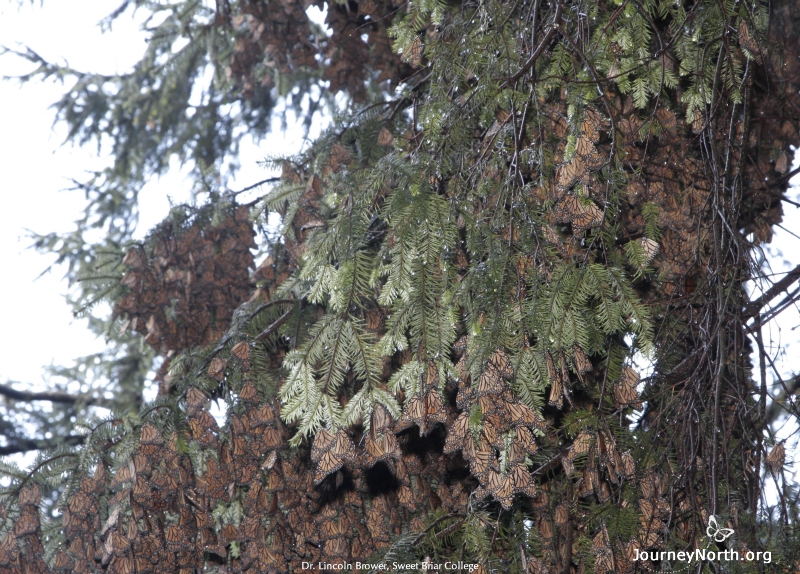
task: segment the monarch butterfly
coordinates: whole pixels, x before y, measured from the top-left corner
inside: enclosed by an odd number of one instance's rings
[[[228,541],[235,540],[237,537],[237,529],[234,524],[228,523],[223,526],[220,532],[220,539]]]
[[[187,406],[191,409],[196,409],[202,407],[206,401],[206,397],[204,393],[195,387],[191,387],[187,392],[186,398],[187,402]]]
[[[487,394],[498,393],[503,390],[502,380],[499,372],[493,369],[487,369],[479,378],[476,396],[480,397]]]
[[[548,404],[557,408],[560,409],[563,407],[563,386],[560,378],[551,379],[551,389],[548,401]]]
[[[642,408],[642,404],[638,401],[639,397],[638,392],[636,389],[640,379],[639,375],[636,371],[626,365],[622,370],[622,376],[619,382],[614,386],[613,391],[615,401],[618,407],[624,405],[629,405],[638,410]]]
[[[646,237],[642,237],[639,242],[644,252],[645,256],[645,262],[648,263],[658,254],[659,248],[659,243],[651,239]]]
[[[512,402],[506,404],[512,426],[531,426],[543,431],[545,428],[545,423],[541,416],[535,411],[523,403],[517,402]]]
[[[555,177],[557,189],[562,193],[566,191],[575,183],[582,178],[585,172],[585,165],[581,156],[577,155],[568,162],[560,164],[556,171]]]
[[[549,381],[552,383],[557,377],[557,375],[553,358],[550,352],[546,350],[545,355],[547,372]]]
[[[261,442],[267,449],[276,447],[280,445],[282,441],[281,434],[279,430],[275,428],[266,428],[263,433]]]
[[[355,453],[355,446],[343,428],[340,428],[336,436],[336,440],[332,449],[331,452],[337,456],[346,459],[352,459]]]
[[[250,516],[245,518],[240,529],[240,539],[250,541],[258,539],[263,533],[264,529],[259,520],[256,516]]]
[[[62,551],[57,554],[55,559],[53,565],[54,570],[60,572],[72,572],[75,563],[74,559],[69,556],[66,552]]]
[[[258,393],[256,388],[254,384],[249,380],[242,388],[239,394],[241,400],[246,403],[257,402],[258,400]]]
[[[394,427],[395,422],[389,410],[382,403],[376,403],[375,407],[371,416],[370,423],[370,429],[374,436],[380,434],[392,431]]]
[[[421,473],[425,468],[421,459],[418,455],[411,453],[403,453],[401,460],[408,474],[417,475]],[[398,478],[400,478],[400,474],[398,471]]]
[[[600,574],[604,574],[608,572],[614,572],[614,563],[608,535],[605,524],[602,524],[601,529],[593,539],[593,545],[596,556],[595,565],[595,570]]]
[[[431,387],[438,386],[439,380],[438,370],[435,363],[432,361],[429,363],[427,368],[425,389],[430,389]]]
[[[400,428],[408,428],[412,423],[417,425],[422,428],[425,415],[425,405],[422,399],[418,395],[414,395],[405,405],[399,424]]]
[[[401,58],[404,62],[408,63],[415,67],[419,66],[421,62],[423,54],[423,47],[421,39],[418,35],[403,52]]]
[[[231,440],[232,452],[234,457],[240,457],[244,456],[248,454],[247,442],[243,436],[238,436],[234,435]]]
[[[323,522],[320,531],[320,540],[326,540],[342,536],[347,532],[343,522],[347,519],[343,517],[340,519],[330,519]]]
[[[765,461],[766,466],[773,472],[780,472],[783,468],[785,461],[785,448],[783,442],[778,442],[773,448],[770,453],[766,456]]]
[[[398,491],[398,499],[401,505],[405,506],[409,511],[413,512],[417,509],[417,505],[413,495],[413,491],[406,485],[402,485]]]
[[[131,470],[132,462],[127,463],[120,467],[115,474],[113,479],[110,485],[111,488],[115,488],[121,485],[126,482],[133,480],[133,474]]]
[[[536,495],[536,486],[531,473],[526,470],[524,464],[514,464],[509,475],[512,479],[513,483],[513,491],[516,493],[522,493],[532,497]]]
[[[349,549],[349,543],[347,539],[342,537],[338,537],[326,541],[324,545],[324,551],[326,556],[340,557],[348,555]]]
[[[474,396],[473,388],[464,384],[465,377],[461,377],[456,397],[456,406],[461,410],[468,410],[471,406]],[[459,362],[464,361],[463,357]]]
[[[522,453],[532,454],[539,448],[535,440],[533,434],[529,428],[520,426],[522,427],[517,427],[513,444],[517,445]]]
[[[86,541],[79,536],[72,541],[67,551],[71,555],[77,558],[86,557],[90,551],[92,560],[94,556],[94,548],[87,548]]]
[[[566,503],[562,502],[556,506],[554,515],[555,519],[555,522],[558,527],[562,527],[567,524],[569,512]]]
[[[430,388],[425,397],[425,414],[428,421],[443,423],[446,423],[446,410],[440,394],[439,393],[436,388]]]
[[[159,430],[151,424],[147,423],[148,424],[143,425],[141,430],[140,443],[145,445],[154,444],[163,444],[163,438]]]
[[[592,142],[596,143],[599,139],[600,135],[600,130],[603,123],[603,119],[599,112],[591,108],[587,108],[584,113],[584,118],[581,124],[581,134],[587,138]]]
[[[494,413],[488,415],[483,418],[483,424],[491,426],[495,429],[496,433],[504,433],[511,429],[511,420],[507,409],[503,408],[504,409],[499,409]],[[504,405],[504,407],[508,405]]]
[[[596,436],[589,432],[584,430],[579,433],[575,439],[571,448],[572,452],[577,455],[586,454],[594,443]]]
[[[583,476],[579,482],[578,489],[578,493],[580,497],[591,495],[594,491],[594,487],[591,470],[586,466],[583,471]]]
[[[553,531],[552,526],[549,521],[545,520],[541,520],[539,524],[539,532],[543,542],[547,544],[552,540],[553,536]]]
[[[379,145],[388,146],[392,144],[393,138],[392,134],[389,130],[384,127],[380,130],[377,141]]]
[[[252,428],[256,428],[273,425],[275,421],[275,414],[273,408],[269,405],[263,405],[258,409],[250,413],[251,425]]]
[[[249,344],[245,341],[240,341],[234,345],[231,349],[231,354],[237,358],[242,361],[247,361],[250,357],[250,348]]]
[[[583,382],[583,375],[586,373],[591,371],[593,367],[591,362],[586,355],[581,347],[576,342],[573,346],[574,359],[575,369],[581,381]]]
[[[513,489],[513,479],[509,476],[504,478],[499,472],[492,470],[488,473],[487,486],[487,490],[500,502],[504,509],[509,509],[513,501],[514,492]]]
[[[129,540],[116,531],[113,531],[110,537],[106,544],[106,550],[110,551],[115,556],[121,556],[129,551],[131,544]],[[180,533],[180,528],[176,525],[176,527]]]
[[[586,204],[581,198],[573,194],[568,194],[556,206],[553,212],[557,222],[572,224],[574,234],[580,233],[591,227],[597,227],[602,223],[604,212],[596,206],[591,200],[586,200]]]
[[[344,461],[341,457],[336,456],[333,452],[329,450],[321,458],[317,464],[317,468],[314,477],[314,484],[317,485],[327,476],[332,473],[337,471],[342,468]]]
[[[757,41],[754,40],[751,35],[748,27],[744,20],[745,19],[740,19],[738,30],[739,36],[738,38],[740,47],[741,47],[746,51],[746,55],[754,59],[759,62],[761,62],[761,49]]]
[[[134,500],[141,502],[145,502],[150,495],[150,490],[148,482],[142,477],[138,477],[134,485],[132,493]]]
[[[22,506],[37,506],[40,501],[40,490],[38,485],[34,484],[24,487],[19,494],[19,504]]]
[[[491,395],[487,394],[479,397],[478,400],[478,404],[483,415],[486,415],[497,412],[499,405],[497,400],[496,402],[496,395]]]
[[[640,482],[640,487],[644,496],[647,498],[656,498],[662,496],[667,487],[666,476],[661,476],[652,469],[649,469]]]
[[[594,143],[586,135],[582,134],[577,140],[575,146],[575,153],[581,157],[585,158],[593,153],[596,153],[596,149]]]
[[[492,465],[494,462],[494,454],[492,449],[483,447],[479,450],[475,450],[474,455],[470,461],[470,470],[473,475],[480,480],[482,480],[490,470]]]
[[[489,366],[493,368],[504,378],[510,379],[514,373],[512,364],[507,355],[501,350],[496,350],[493,354],[489,362]]]
[[[475,456],[475,442],[471,433],[467,431],[462,450],[462,456],[468,461],[472,461]]]
[[[76,492],[69,500],[67,507],[73,517],[78,521],[81,519],[78,517],[87,515],[94,510],[94,505],[92,500],[82,492]],[[66,515],[64,519],[66,522]]]
[[[32,506],[26,506],[23,510],[16,522],[13,531],[16,536],[24,536],[36,532],[40,527],[38,510]]]
[[[477,500],[481,500],[491,495],[491,492],[487,489],[481,486],[480,486],[473,491],[473,495]]]
[[[211,362],[208,368],[207,373],[208,376],[220,382],[224,376],[227,365],[227,360],[219,357],[215,357]]]
[[[482,428],[482,445],[502,446],[503,437],[497,432],[497,428],[485,419]]]
[[[323,428],[316,433],[311,451],[311,458],[313,462],[317,462],[322,456],[324,454],[331,449],[336,439],[336,437],[327,429]]]
[[[626,451],[622,453],[621,458],[623,476],[630,479],[634,476],[635,472],[635,463],[630,451]]]
[[[704,115],[700,109],[695,109],[692,122],[692,131],[696,134],[700,134],[703,130],[705,124],[705,120]]]
[[[371,436],[367,436],[365,440],[365,448],[367,452],[370,467],[378,462],[393,458],[397,460],[400,458],[400,448],[394,433],[381,435],[376,440]]]
[[[190,421],[195,420],[200,424],[203,429],[207,429],[214,432],[218,431],[219,429],[217,422],[208,410],[203,409],[197,416],[190,417]]]

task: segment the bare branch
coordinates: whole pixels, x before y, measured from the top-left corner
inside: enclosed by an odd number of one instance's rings
[[[749,303],[746,308],[744,315],[746,317],[755,317],[762,308],[779,294],[786,291],[792,284],[800,278],[800,265],[798,265],[787,274],[784,278],[777,282],[757,299]]]
[[[65,445],[78,445],[83,443],[86,437],[79,435],[70,435],[66,437],[47,440],[25,439],[21,439],[15,440],[4,446],[0,446],[0,456],[5,456],[39,450],[46,450]]]
[[[84,395],[74,395],[66,392],[58,391],[48,391],[38,392],[17,390],[5,384],[0,384],[0,395],[16,401],[47,401],[56,403],[69,404],[81,403],[87,405],[95,404],[97,398]]]

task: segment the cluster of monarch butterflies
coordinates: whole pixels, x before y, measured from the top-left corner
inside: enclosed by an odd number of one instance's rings
[[[564,398],[570,401],[570,370],[568,364],[566,351],[561,350],[554,356],[548,351],[544,352],[550,390],[548,404],[559,409],[563,407]],[[574,370],[580,381],[584,382],[584,375],[592,370],[592,364],[580,346],[576,342],[573,346],[572,362]]]
[[[189,428],[165,436],[151,423],[142,425],[135,454],[112,469],[101,461],[94,472],[66,494],[63,506],[65,543],[50,568],[44,563],[36,486],[20,492],[20,510],[11,530],[0,542],[0,567],[33,572],[90,572],[98,569],[122,573],[192,572],[206,562],[228,564],[232,571],[285,572],[291,560],[342,562],[366,556],[389,544],[407,522],[400,512],[410,512],[412,529],[423,530],[425,513],[438,507],[457,514],[465,512],[469,494],[457,479],[450,479],[447,455],[408,445],[409,433],[394,436],[395,423],[387,409],[377,408],[372,418],[371,440],[389,437],[403,448],[390,448],[392,455],[373,450],[371,455],[360,449],[361,461],[348,473],[344,484],[334,481],[314,486],[318,473],[302,454],[290,454],[275,406],[261,401],[254,385],[248,381],[240,390],[224,433],[207,410],[207,396],[193,387],[185,393],[184,406]],[[354,460],[356,449],[343,430],[312,446],[312,458],[323,462],[328,453]],[[380,461],[390,464],[397,481],[391,486],[370,484],[370,467]],[[239,502],[244,515],[239,522],[216,516],[215,510]],[[192,444],[200,458],[186,455]],[[235,557],[230,550],[233,542],[238,544]],[[241,347],[235,355],[247,356]]]
[[[695,158],[687,147],[687,138],[683,136],[682,125],[672,111],[660,105],[648,122],[631,113],[619,118],[616,124],[620,131],[625,162],[640,173],[628,180],[625,191],[626,205],[619,217],[622,229],[640,243],[647,264],[659,254],[658,271],[664,282],[664,290],[667,295],[681,295],[692,292],[690,277],[703,274],[700,264],[710,239],[698,222],[708,214],[711,185],[702,161]],[[647,202],[658,207],[657,225],[661,234],[658,241],[645,236],[645,222],[642,216],[642,210]],[[702,110],[696,110],[690,123],[694,132],[700,132],[708,120]],[[652,135],[652,126],[658,126],[658,138]]]
[[[206,345],[220,338],[228,326],[234,310],[250,297],[249,270],[255,263],[250,248],[255,247],[254,234],[247,207],[236,207],[219,226],[205,225],[198,220],[185,229],[180,229],[170,221],[163,223],[151,233],[152,247],[135,247],[130,249],[122,261],[128,269],[120,282],[129,292],[115,304],[114,315],[128,317],[122,327],[144,335],[147,342],[162,354],[195,346]]]
[[[24,487],[19,494],[19,514],[11,530],[0,536],[0,571],[4,572],[13,571],[22,572],[24,564],[26,573],[37,574],[42,574],[50,571],[43,559],[44,549],[41,542],[42,538],[42,533],[39,515],[40,491],[38,485],[33,484]],[[0,521],[6,521],[6,509],[0,505]],[[21,546],[25,549],[25,553],[21,553]]]
[[[294,265],[304,251],[307,238],[315,230],[325,228],[324,218],[321,213],[321,202],[323,195],[323,179],[327,178],[330,174],[335,173],[353,162],[352,155],[345,146],[337,143],[332,146],[327,160],[322,167],[320,175],[312,174],[306,178],[303,173],[296,170],[294,165],[286,160],[283,165],[282,180],[289,185],[301,185],[305,180],[305,188],[295,204],[279,206],[278,211],[284,219],[284,226],[291,227],[292,233],[284,236],[285,247],[292,259]]]
[[[576,141],[575,152],[571,159],[560,164],[556,171],[551,197],[555,203],[553,214],[554,223],[570,223],[574,234],[578,235],[590,228],[599,226],[603,220],[604,213],[589,197],[581,197],[572,190],[578,182],[588,189],[593,185],[592,172],[602,167],[604,160],[598,151],[596,145],[604,128],[603,118],[595,109],[586,108],[580,131]]]
[[[513,377],[513,369],[510,361],[503,351],[496,350],[476,384],[469,384],[470,379],[467,373],[467,354],[462,355],[457,366],[459,373],[459,386],[456,403],[462,411],[449,427],[444,449],[445,454],[460,451],[469,464],[471,473],[481,482],[475,496],[479,498],[491,495],[501,503],[504,508],[510,507],[517,492],[534,497],[536,489],[531,473],[527,470],[526,457],[534,453],[538,448],[535,438],[536,433],[545,431],[545,421],[538,413],[518,400],[514,395],[507,381]],[[470,416],[475,404],[480,411],[480,433],[477,437],[471,429]],[[506,464],[500,465],[499,451],[506,451]],[[458,343],[460,347],[466,348],[466,338]]]
[[[629,451],[621,452],[612,434],[608,430],[593,431],[583,430],[578,434],[561,462],[567,476],[572,476],[575,471],[575,461],[577,457],[586,457],[582,470],[582,474],[577,484],[577,491],[580,496],[589,496],[596,495],[599,500],[604,502],[609,500],[611,494],[607,483],[601,479],[601,470],[605,468],[605,474],[610,482],[617,485],[621,484],[623,480],[632,480],[635,475],[635,467],[633,457]]]

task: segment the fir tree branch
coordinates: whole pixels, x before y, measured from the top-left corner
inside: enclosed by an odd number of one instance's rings
[[[259,341],[266,338],[277,330],[292,315],[293,309],[289,309],[280,317],[257,336],[255,340]]]
[[[559,2],[556,7],[556,12],[551,26],[546,33],[545,36],[536,48],[531,56],[515,74],[509,78],[501,85],[501,89],[508,87],[521,78],[535,63],[558,31],[561,23],[561,17],[563,9],[563,4]]]
[[[0,384],[0,395],[13,400],[30,402],[35,401],[47,401],[56,403],[69,404],[80,403],[86,405],[91,405],[98,402],[97,398],[84,395],[74,395],[66,392],[56,391],[46,391],[42,392],[26,391],[17,390],[7,385]]]

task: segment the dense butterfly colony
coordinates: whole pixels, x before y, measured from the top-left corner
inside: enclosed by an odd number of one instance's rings
[[[114,313],[125,318],[122,328],[143,334],[147,342],[164,356],[192,346],[205,345],[220,338],[230,326],[232,311],[251,296],[249,272],[253,265],[254,233],[247,208],[240,207],[217,223],[208,224],[202,214],[195,214],[184,228],[180,223],[168,220],[151,233],[152,241],[146,246],[137,246],[128,251],[123,261],[128,271],[120,283],[128,291],[116,304]]]
[[[113,471],[101,464],[64,497],[63,518],[66,547],[54,556],[52,572],[90,572],[99,567],[109,572],[186,572],[226,563],[232,571],[283,572],[298,561],[338,563],[362,558],[388,546],[410,520],[416,531],[423,532],[429,512],[444,511],[455,516],[466,513],[471,492],[475,501],[489,497],[509,509],[517,495],[528,497],[539,515],[535,522],[545,554],[564,553],[563,532],[571,510],[548,495],[548,484],[539,489],[528,465],[542,440],[553,441],[553,429],[541,414],[521,401],[511,388],[515,369],[503,350],[495,350],[477,381],[470,377],[467,336],[454,344],[456,379],[443,381],[433,362],[424,372],[417,394],[407,397],[399,420],[378,402],[363,435],[343,428],[318,430],[309,450],[291,451],[286,448],[293,429],[282,424],[277,402],[263,397],[250,379],[251,344],[242,340],[208,362],[207,378],[221,382],[234,370],[243,377],[234,413],[223,431],[208,412],[208,395],[190,386],[183,399],[187,428],[165,436],[152,424],[142,425],[135,454]],[[131,250],[125,260],[129,270],[122,282],[131,289],[118,307],[162,354],[191,341],[214,340],[208,315],[215,315],[218,329],[230,321],[235,302],[243,300],[252,234],[242,207],[221,225],[200,235],[195,224],[171,237],[162,228],[153,233],[155,248]],[[611,429],[581,432],[560,462],[568,475],[575,473],[575,460],[580,461],[578,495],[609,501],[612,488],[637,477],[631,454],[617,446]],[[591,162],[598,164],[596,145],[604,118],[594,110],[587,111],[573,157],[559,166],[554,187],[553,223],[569,223],[574,234],[603,222],[592,199],[579,197],[574,186],[581,178],[591,190]],[[337,144],[319,174],[304,177],[287,163],[282,178],[305,189],[291,210],[292,235],[284,243],[290,263],[302,257],[306,238],[321,220],[322,181],[353,161],[349,151]],[[617,548],[604,529],[593,538],[597,572],[614,572],[613,562],[629,566],[634,546],[656,547],[670,508],[653,470],[649,470],[649,495],[638,503],[641,526],[637,537]],[[35,486],[25,490],[23,510],[3,542],[0,567],[24,567],[31,571],[47,572],[38,545],[41,536]],[[573,386],[587,384],[594,367],[577,342],[571,349],[544,354],[551,407],[560,411],[573,395]],[[618,407],[639,406],[638,374],[627,365],[611,391]],[[267,299],[287,273],[276,274],[276,261],[268,259],[256,273],[263,280],[252,304]],[[172,289],[191,294],[191,305],[169,318],[164,304]],[[385,313],[376,306],[367,316],[367,328],[385,331]],[[546,563],[528,556],[530,571],[547,572]],[[186,445],[193,445],[200,455],[188,456]],[[198,305],[214,313],[189,313]]]
[[[240,86],[244,97],[253,98],[259,90],[269,89],[280,82],[280,75],[293,75],[306,66],[316,70],[324,61],[323,79],[330,82],[328,88],[332,93],[346,88],[356,99],[364,99],[367,95],[362,81],[371,70],[375,70],[379,81],[390,79],[395,81],[408,75],[409,70],[392,46],[392,42],[387,32],[398,9],[403,4],[392,0],[364,0],[355,4],[337,5],[328,9],[325,24],[332,33],[328,36],[313,24],[306,11],[311,4],[323,8],[320,2],[292,0],[281,0],[279,10],[266,3],[250,2],[239,4],[237,14],[217,13],[237,33],[237,41],[226,74]]]

